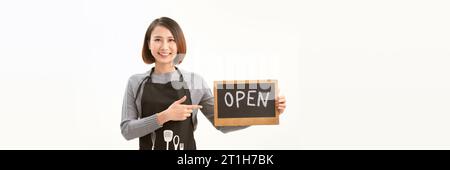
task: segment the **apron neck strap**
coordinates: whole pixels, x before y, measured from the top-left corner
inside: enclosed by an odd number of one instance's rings
[[[180,76],[179,77],[179,81],[181,82],[185,81],[184,80],[183,76],[180,70],[175,66],[176,71],[177,71]],[[148,80],[151,84],[152,80],[151,75],[152,75],[155,69],[155,67],[153,67],[150,72],[149,77],[148,75]]]

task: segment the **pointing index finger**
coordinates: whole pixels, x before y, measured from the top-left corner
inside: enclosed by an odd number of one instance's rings
[[[200,105],[188,105],[188,108],[193,109],[200,109],[203,107]]]

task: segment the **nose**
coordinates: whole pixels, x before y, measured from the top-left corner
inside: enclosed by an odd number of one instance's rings
[[[169,48],[169,43],[167,41],[163,41],[161,47],[162,50],[168,50]]]

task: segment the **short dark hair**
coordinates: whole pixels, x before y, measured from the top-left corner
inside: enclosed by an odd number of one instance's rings
[[[174,37],[177,47],[177,64],[181,63],[186,53],[186,44],[184,35],[181,28],[178,24],[177,22],[170,18],[166,17],[162,17],[154,20],[149,26],[146,32],[142,51],[142,58],[145,64],[151,64],[155,62],[155,58],[154,57],[149,49],[149,45],[148,44],[150,40],[152,31],[153,31],[156,26],[162,26],[166,28],[171,32]]]

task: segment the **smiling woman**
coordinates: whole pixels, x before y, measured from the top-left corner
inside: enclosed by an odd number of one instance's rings
[[[212,124],[214,120],[214,98],[211,91],[201,76],[177,68],[175,65],[182,62],[186,53],[186,42],[182,31],[179,25],[173,20],[167,17],[163,17],[155,20],[151,23],[146,32],[142,52],[142,59],[147,64],[156,64],[153,68],[145,73],[132,75],[129,79],[124,99],[122,110],[121,133],[128,140],[139,138],[139,149],[165,149],[167,150],[178,149],[178,144],[182,149],[192,150],[196,149],[196,144],[193,133],[197,124],[197,116],[198,108]],[[216,127],[219,131],[227,132],[244,128],[244,127]],[[279,102],[278,109],[282,112],[285,106],[283,97]]]
[[[142,51],[142,55],[143,59],[146,64],[151,64],[156,61],[155,57],[161,57],[161,59],[167,58],[161,61],[166,63],[169,61],[171,61],[169,55],[174,57],[177,53],[175,63],[180,64],[186,53],[186,44],[185,40],[184,35],[180,27],[175,21],[171,19],[166,17],[161,17],[163,18],[156,19],[148,28],[145,35],[143,47]]]

